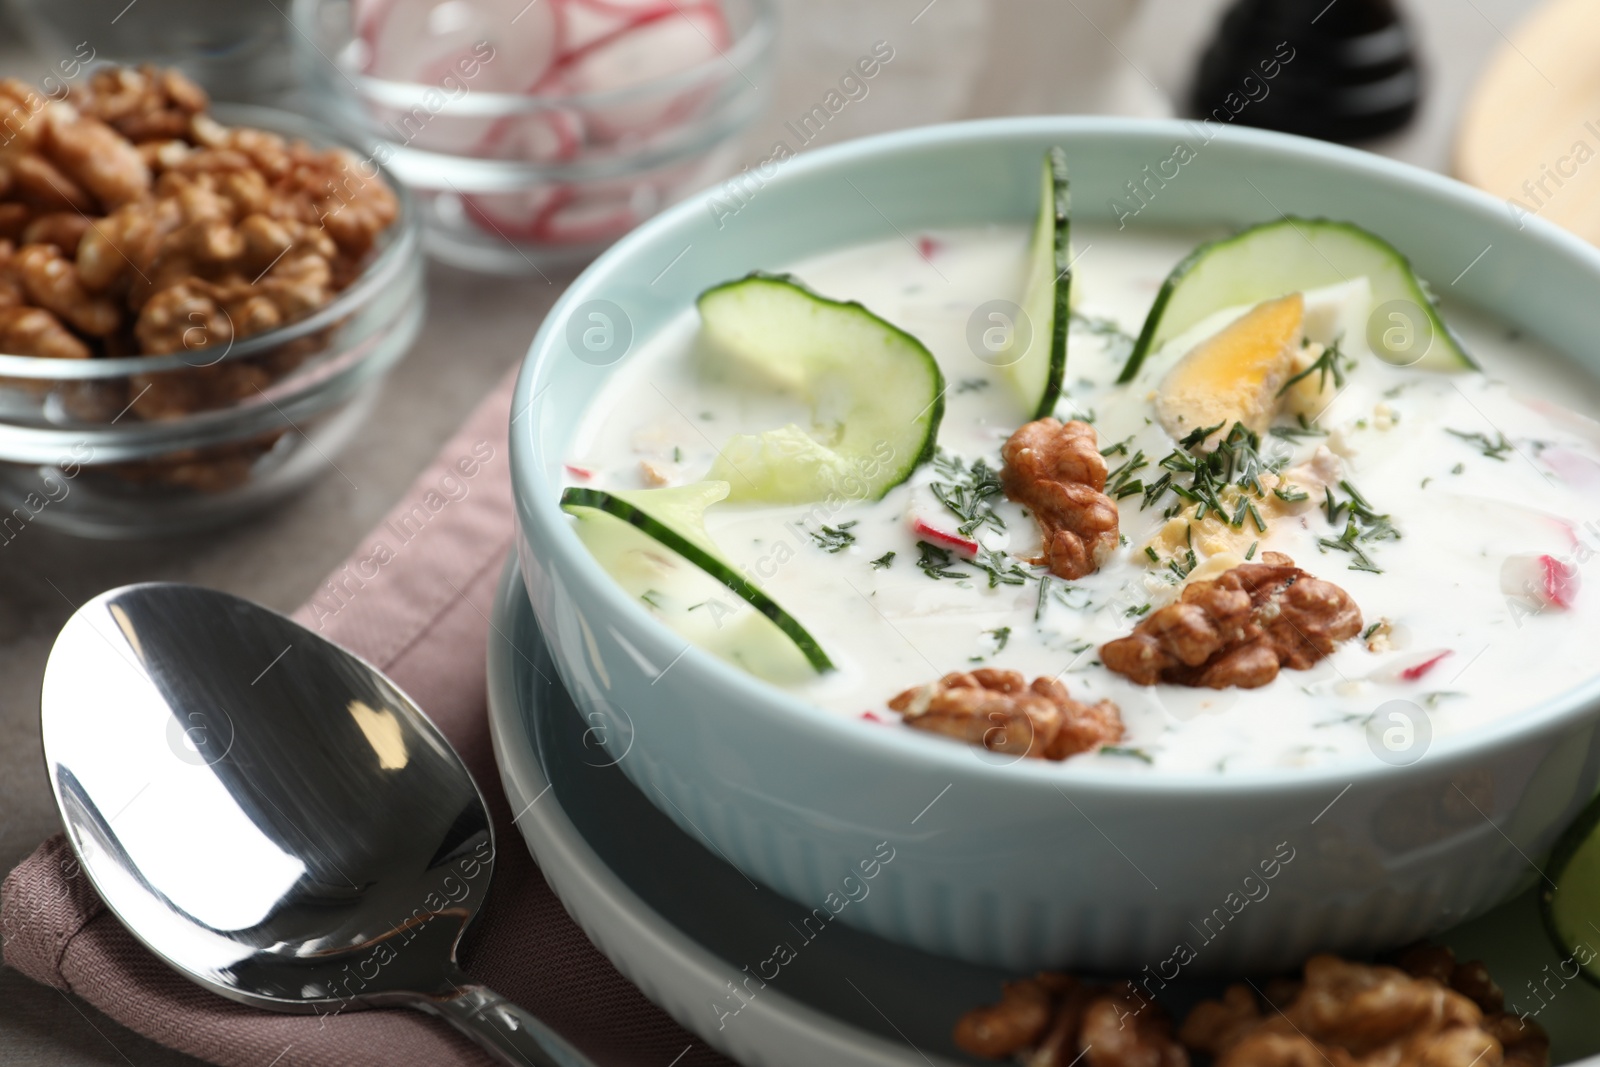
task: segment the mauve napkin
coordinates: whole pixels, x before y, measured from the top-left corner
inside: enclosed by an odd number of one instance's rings
[[[375,664],[418,701],[461,754],[488,799],[500,845],[489,900],[462,953],[468,973],[541,1017],[603,1066],[680,1067],[729,1063],[650,1003],[599,954],[565,912],[542,877],[513,826],[494,763],[486,721],[485,653],[494,588],[514,534],[506,441],[512,380],[508,378],[486,399],[376,530],[295,617]],[[317,1017],[285,1015],[245,1008],[203,990],[160,963],[115,920],[79,871],[69,846],[59,834],[43,844],[0,885],[0,927],[6,964],[40,982],[76,994],[119,1022],[164,1045],[227,1067],[280,1067],[489,1065],[489,1058],[445,1024],[415,1011],[388,1008]]]

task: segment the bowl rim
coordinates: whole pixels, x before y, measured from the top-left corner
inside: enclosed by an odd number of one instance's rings
[[[1326,792],[1332,804],[1352,786],[1383,777],[1429,776],[1480,763],[1507,744],[1527,742],[1571,727],[1573,720],[1600,713],[1600,673],[1518,714],[1457,734],[1436,738],[1418,761],[1402,766],[1346,759],[1311,765],[1225,772],[1134,771],[1019,758],[1009,763],[975,757],[972,747],[911,730],[894,730],[823,709],[797,695],[748,674],[682,639],[625,594],[590,557],[561,508],[530,419],[518,426],[550,388],[540,382],[559,354],[560,324],[573,307],[602,293],[611,273],[654,242],[658,232],[673,230],[697,214],[704,218],[718,188],[712,186],[645,222],[604,252],[570,284],[545,317],[522,364],[512,399],[509,445],[519,536],[543,546],[546,566],[568,583],[583,582],[580,599],[601,606],[612,618],[629,622],[628,637],[647,642],[638,652],[666,663],[676,657],[711,690],[719,691],[748,718],[777,718],[779,728],[808,733],[820,743],[838,744],[906,769],[942,772],[982,782],[986,788],[1073,790],[1116,797],[1197,796],[1238,799]],[[1028,116],[972,120],[911,128],[860,138],[796,155],[771,182],[799,183],[860,160],[955,144],[1080,135],[1147,137],[1154,143],[1193,134],[1197,121],[1099,116]],[[1209,140],[1341,170],[1355,179],[1409,187],[1467,215],[1508,217],[1502,200],[1450,177],[1369,152],[1292,135],[1247,128],[1213,126]],[[1519,221],[1539,243],[1583,261],[1600,277],[1600,249],[1535,215]]]
[[[740,0],[751,7],[750,24],[725,48],[715,49],[716,55],[681,71],[623,88],[561,95],[502,92],[472,91],[431,111],[458,116],[500,117],[536,114],[544,111],[597,108],[647,100],[664,92],[692,86],[730,68],[745,81],[744,66],[769,51],[776,38],[778,19],[776,0]],[[427,92],[439,93],[441,86],[372,76],[345,68],[335,57],[327,56],[316,42],[316,12],[325,0],[293,0],[289,14],[301,47],[309,47],[361,95],[386,106],[411,107]]]
[[[244,360],[323,329],[358,310],[373,294],[391,284],[396,274],[417,254],[421,243],[421,226],[413,196],[392,171],[328,125],[297,112],[256,105],[221,103],[212,105],[208,113],[227,120],[226,126],[249,125],[294,139],[304,139],[322,147],[343,149],[374,168],[396,197],[399,211],[385,233],[392,234],[352,283],[311,314],[288,324],[232,342],[220,358],[196,359],[215,345],[180,353],[71,360],[47,357],[0,354],[0,376],[49,381],[101,380],[204,368]]]

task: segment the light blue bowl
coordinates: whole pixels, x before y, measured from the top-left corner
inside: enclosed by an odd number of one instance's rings
[[[866,139],[794,158],[731,216],[715,191],[674,208],[626,237],[578,278],[540,328],[517,387],[510,440],[526,587],[567,685],[629,777],[677,823],[754,880],[800,903],[794,926],[772,934],[797,950],[836,914],[844,922],[929,951],[1022,970],[1046,964],[1143,972],[1153,984],[1177,971],[1284,967],[1319,949],[1359,952],[1398,945],[1482,912],[1517,888],[1600,780],[1600,679],[1471,735],[1438,739],[1420,763],[1398,768],[1375,761],[1267,774],[1145,775],[1028,761],[1002,767],[951,741],[829,715],[691,648],[624,594],[594,563],[557,505],[561,466],[581,414],[610,371],[577,359],[567,344],[568,317],[588,300],[607,299],[625,310],[637,338],[651,334],[710,284],[838,247],[933,227],[1031,220],[1040,154],[1056,143],[1068,149],[1077,219],[1114,224],[1134,181],[1149,201],[1129,227],[1247,224],[1289,213],[1354,220],[1390,238],[1432,279],[1462,278],[1451,290],[1600,372],[1600,252],[1461,184],[1375,156],[1281,135],[1178,123],[1088,118],[1028,118],[939,126]],[[1183,144],[1195,155],[1173,178],[1147,178]],[[893,858],[866,882],[861,866],[892,850]]]

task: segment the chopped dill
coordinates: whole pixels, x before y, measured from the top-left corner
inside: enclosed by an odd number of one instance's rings
[[[1118,500],[1144,492],[1143,482],[1132,477],[1135,472],[1147,466],[1148,462],[1143,451],[1139,450],[1107,475],[1106,493]],[[1127,454],[1125,444],[1117,446],[1123,449],[1123,454]]]
[[[1153,766],[1154,760],[1151,754],[1143,748],[1128,746],[1109,746],[1101,746],[1100,754],[1138,759]]]
[[[925,541],[918,540],[917,545],[920,550],[920,555],[917,565],[929,577],[935,579],[964,579],[970,577],[969,573],[954,569],[952,554],[945,549]]]
[[[1033,576],[1006,554],[997,550],[987,549],[981,551],[977,557],[971,560],[971,564],[987,574],[989,588],[994,588],[1001,584],[1012,585],[1023,585]]]
[[[935,470],[941,479],[930,483],[930,490],[943,506],[960,520],[959,533],[964,537],[971,537],[975,531],[986,525],[999,529],[1005,529],[1004,519],[994,511],[993,501],[1005,494],[998,474],[981,456],[968,464],[940,449],[933,461]]]
[[[1130,617],[1139,617],[1148,613],[1151,609],[1152,605],[1149,602],[1126,610],[1125,614]]]
[[[1354,560],[1348,569],[1376,573],[1383,573],[1363,548],[1362,544],[1385,540],[1398,540],[1402,536],[1388,515],[1377,513],[1348,480],[1342,480],[1338,485],[1349,497],[1344,501],[1337,501],[1330,487],[1325,490],[1324,511],[1330,525],[1337,526],[1342,517],[1345,521],[1344,527],[1338,538],[1320,538],[1317,543],[1325,549],[1347,552]]]
[[[1213,513],[1235,528],[1242,528],[1247,517],[1265,534],[1267,528],[1252,498],[1264,498],[1266,491],[1261,481],[1261,473],[1277,471],[1286,461],[1286,457],[1268,459],[1260,453],[1260,436],[1237,421],[1226,436],[1209,452],[1196,451],[1225,424],[1198,428],[1183,438],[1179,446],[1157,464],[1168,473],[1145,488],[1142,507],[1150,507],[1169,491],[1179,500],[1167,513],[1169,517],[1186,505],[1194,505],[1196,521]],[[1224,502],[1225,491],[1231,488],[1240,495],[1231,510]],[[1176,476],[1186,476],[1188,484],[1183,484]]]
[[[1167,566],[1179,581],[1186,579],[1199,564],[1194,549],[1190,546],[1182,557],[1174,557],[1168,561]]]
[[[988,387],[990,384],[989,380],[985,378],[966,378],[958,382],[956,390],[957,394],[962,394],[972,392],[980,391]]]
[[[895,551],[892,550],[869,562],[873,569],[886,569],[890,567],[896,555]]]
[[[855,535],[849,531],[857,524],[856,520],[840,523],[837,527],[822,525],[819,531],[808,531],[810,536],[819,548],[831,554],[837,553],[856,542]]]
[[[1467,432],[1446,428],[1446,432],[1476,447],[1488,458],[1504,462],[1508,452],[1515,448],[1505,437],[1503,433],[1497,432],[1494,440],[1480,432]]]
[[[1327,431],[1313,427],[1302,414],[1297,416],[1297,425],[1292,426],[1284,425],[1271,427],[1268,432],[1272,436],[1285,440],[1293,440],[1301,438],[1321,436],[1327,436]]]
[[[1307,378],[1314,373],[1319,375],[1318,392],[1326,388],[1327,379],[1332,376],[1336,388],[1342,388],[1345,383],[1345,373],[1351,364],[1344,359],[1338,340],[1324,350],[1319,357],[1303,370],[1288,379],[1276,395],[1282,396],[1297,383]]]
[[[640,599],[645,603],[658,610],[662,610],[663,606],[660,600],[662,594],[657,590],[653,589],[649,589],[640,595]]]
[[[1012,631],[1010,626],[1002,626],[995,629],[984,631],[985,634],[992,636],[995,640],[995,654],[1003,651],[1007,644]]]

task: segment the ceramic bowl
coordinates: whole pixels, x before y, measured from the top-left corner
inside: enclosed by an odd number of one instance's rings
[[[1383,234],[1411,256],[1424,277],[1458,280],[1450,292],[1568,354],[1585,373],[1600,373],[1600,252],[1465,185],[1372,155],[1282,135],[1185,123],[1086,118],[1024,118],[935,126],[866,139],[789,159],[732,216],[710,194],[681,204],[636,230],[597,260],[559,300],[534,341],[514,398],[511,445],[524,582],[566,684],[620,768],[675,822],[759,883],[812,911],[928,951],[1019,970],[1045,965],[1114,969],[1159,982],[1178,972],[1288,967],[1316,949],[1361,952],[1395,946],[1478,914],[1537,876],[1533,865],[1600,780],[1600,679],[1472,734],[1441,737],[1409,767],[1372,760],[1302,769],[1219,775],[1143,774],[1031,761],[998,766],[978,749],[828,714],[690,647],[629,599],[592,560],[557,505],[562,463],[583,410],[616,364],[574,354],[568,325],[606,307],[632,337],[648,336],[710,284],[838,247],[928,228],[1032,220],[1038,159],[1050,145],[1065,145],[1072,165],[1075,218],[1131,228],[1252,224],[1288,213],[1351,219]]]

